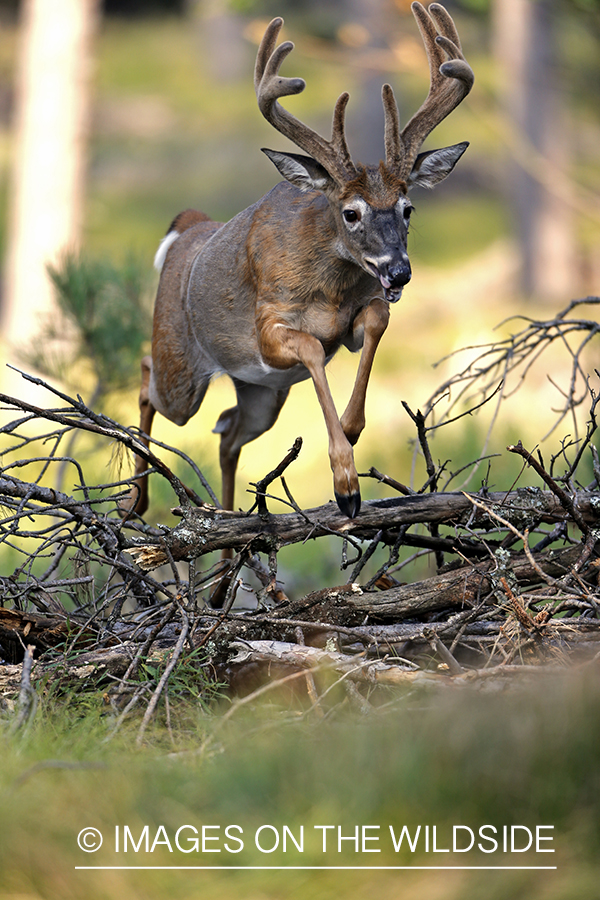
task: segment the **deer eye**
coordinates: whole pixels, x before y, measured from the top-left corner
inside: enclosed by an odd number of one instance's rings
[[[404,208],[403,213],[404,218],[408,221],[409,220],[414,209],[412,206],[408,206]]]
[[[346,222],[351,224],[360,221],[361,217],[360,212],[354,209],[350,208],[343,211],[343,216]]]

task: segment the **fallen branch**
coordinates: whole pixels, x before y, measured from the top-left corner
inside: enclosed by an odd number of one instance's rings
[[[466,686],[478,681],[488,683],[526,675],[542,678],[565,670],[560,665],[515,665],[497,666],[487,669],[462,670],[449,674],[439,674],[435,672],[410,669],[401,665],[379,660],[375,661],[361,660],[355,656],[277,641],[237,641],[233,646],[239,651],[231,661],[231,665],[246,665],[250,663],[277,664],[299,670],[329,670],[345,676],[356,683],[375,684],[390,686]]]
[[[143,740],[143,736],[169,678],[181,655],[189,630],[189,621],[187,616],[182,611],[183,621],[183,625],[178,639],[170,660],[156,687],[148,704],[136,739],[136,746],[141,746]]]
[[[554,478],[548,473],[537,459],[530,452],[525,449],[520,441],[515,445],[510,445],[507,449],[511,452],[520,455],[537,473],[548,486],[558,499],[561,505],[569,514],[573,520],[581,530],[583,534],[587,534],[589,525],[581,515],[576,504],[566,491],[559,486]]]
[[[304,511],[264,516],[209,509],[178,508],[175,512],[182,516],[182,522],[159,539],[130,541],[129,552],[143,570],[150,570],[167,562],[170,554],[174,560],[190,560],[216,550],[249,545],[251,552],[269,551],[272,547],[301,542],[326,535],[352,536],[364,540],[372,540],[379,530],[393,533],[402,526],[421,523],[447,525],[465,524],[469,519],[479,527],[491,527],[495,523],[481,510],[474,512],[468,494],[461,492],[424,494],[364,502],[358,516],[351,520],[344,516],[334,503]],[[513,491],[489,493],[479,499],[491,512],[500,511],[506,519],[515,518],[521,527],[527,527],[528,520],[531,524],[562,522],[570,519],[570,513],[552,492],[533,488],[520,488]],[[598,527],[600,523],[600,492],[577,492],[574,499],[583,521],[590,527]],[[394,537],[389,536],[383,540],[393,543]]]
[[[0,591],[7,609],[0,608],[0,654],[9,662],[20,662],[28,645],[24,665],[11,667],[2,686],[4,709],[17,709],[13,721],[30,722],[36,679],[57,684],[57,689],[102,689],[117,717],[113,734],[140,703],[139,744],[160,702],[165,704],[168,729],[172,728],[167,683],[184,659],[194,682],[208,698],[220,682],[256,698],[266,688],[253,691],[255,670],[270,677],[279,667],[299,669],[298,685],[309,693],[310,710],[326,717],[341,693],[364,712],[375,686],[449,685],[500,678],[551,661],[566,665],[569,651],[594,658],[600,643],[599,560],[596,537],[600,532],[600,463],[589,440],[595,426],[595,395],[587,436],[596,480],[586,489],[574,490],[574,464],[569,464],[567,438],[561,445],[568,476],[554,475],[556,456],[548,470],[519,444],[510,447],[532,465],[546,488],[522,487],[501,492],[431,492],[438,475],[429,452],[426,483],[419,494],[373,469],[368,474],[406,495],[364,502],[359,515],[350,521],[334,503],[301,511],[284,481],[284,472],[299,452],[299,440],[279,465],[256,483],[255,507],[247,513],[204,504],[195,510],[188,501],[190,493],[156,457],[148,460],[170,482],[179,499],[178,525],[153,527],[139,517],[121,518],[116,508],[128,481],[102,485],[86,483],[83,463],[59,453],[61,441],[71,428],[83,428],[137,453],[139,436],[60,393],[71,408],[45,411],[13,400],[25,416],[0,429],[11,442],[0,471],[0,542],[20,559],[13,573],[0,576]],[[344,584],[295,597],[293,579],[285,595],[277,583],[278,551],[286,545],[332,535],[338,538]],[[197,560],[223,548],[235,551],[224,608],[216,613],[206,606],[223,570],[209,558],[202,569]],[[427,555],[437,563],[437,573],[405,585],[395,580],[414,557]],[[267,488],[279,478],[291,511],[275,515],[267,511]],[[77,481],[72,496],[56,488],[52,477],[63,460],[73,465]],[[231,608],[239,587],[255,595],[245,612]],[[35,434],[28,426],[40,417],[52,422],[56,430]],[[425,419],[418,413],[412,417],[425,444]],[[324,684],[316,673],[331,672]],[[175,691],[187,691],[185,678]],[[35,646],[35,672],[30,671]]]
[[[230,661],[230,665],[245,665],[249,663],[275,663],[300,669],[312,669],[326,667],[340,674],[345,674],[352,680],[372,684],[397,685],[439,683],[443,676],[377,660],[363,660],[359,657],[292,643],[277,641],[236,641],[231,644],[232,649],[237,649],[237,654]]]
[[[360,613],[360,620],[367,614],[376,621],[387,620],[419,619],[434,612],[474,606],[488,595],[495,587],[499,576],[509,569],[513,577],[522,585],[539,582],[538,567],[549,575],[559,578],[565,576],[576,563],[581,553],[581,546],[565,548],[550,555],[534,554],[534,566],[523,553],[514,553],[511,557],[500,560],[495,559],[441,573],[424,580],[379,591],[365,591],[358,585],[344,586],[343,599],[345,606]],[[332,588],[318,592],[318,598],[316,602],[310,597],[293,605],[293,614],[298,617],[302,614],[302,603],[310,608],[311,616],[323,619],[333,616],[330,607],[339,606],[342,588]]]

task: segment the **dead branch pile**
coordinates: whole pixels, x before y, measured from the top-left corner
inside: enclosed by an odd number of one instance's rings
[[[505,677],[524,670],[531,674],[595,656],[600,649],[600,558],[597,551],[600,523],[600,466],[593,442],[598,398],[588,385],[590,412],[585,436],[577,442],[562,442],[563,475],[557,476],[558,456],[546,466],[542,457],[517,444],[508,448],[544,486],[514,487],[503,492],[437,491],[441,472],[434,466],[428,446],[426,416],[409,410],[426,463],[428,480],[417,492],[372,469],[368,474],[401,494],[364,503],[357,519],[347,520],[333,503],[305,511],[297,507],[283,475],[300,450],[299,441],[280,466],[257,483],[254,507],[244,512],[223,511],[198,467],[180,452],[153,442],[158,451],[148,450],[135,432],[27,375],[58,396],[61,405],[49,410],[0,394],[9,422],[1,428],[3,457],[0,472],[0,601],[0,673],[5,704],[30,694],[22,680],[44,676],[76,688],[101,687],[121,718],[139,701],[147,704],[140,737],[169,680],[184,661],[207,683],[225,682],[246,691],[257,677],[301,678],[311,702],[318,707],[323,696],[313,677],[321,671],[345,687],[349,702],[368,707],[374,687],[436,682],[445,684]],[[132,488],[128,478],[105,484],[88,483],[80,460],[60,453],[65,438],[79,432],[91,434],[105,446],[146,455],[154,477],[165,477],[172,489],[179,523],[172,528],[153,526],[136,516],[120,517],[118,503]],[[338,541],[343,583],[302,596],[287,596],[278,578],[278,552],[290,544],[317,540],[328,535]],[[207,494],[206,502],[170,470],[162,458],[166,449],[182,458]],[[435,573],[405,584],[397,577],[410,559],[425,555],[435,561]],[[269,511],[269,488],[279,481],[291,511],[276,515]],[[578,482],[579,465],[586,454],[592,458],[593,481],[585,486]],[[62,490],[65,469],[76,476],[75,490]],[[214,552],[232,548],[232,560],[214,562]],[[162,661],[151,681],[145,664],[151,659]],[[254,596],[233,606],[242,586]],[[224,606],[216,610],[211,603],[218,594]]]

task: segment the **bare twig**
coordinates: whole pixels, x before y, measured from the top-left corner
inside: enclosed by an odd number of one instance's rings
[[[291,449],[281,462],[270,472],[258,482],[252,483],[256,490],[256,501],[250,511],[251,513],[256,506],[258,509],[259,515],[268,516],[268,511],[266,503],[266,491],[268,486],[274,481],[282,475],[289,466],[298,456],[302,447],[302,438],[297,436]]]
[[[31,684],[31,676],[34,657],[34,653],[37,648],[33,645],[28,645],[25,649],[25,655],[23,660],[20,689],[16,717],[12,725],[12,730],[15,732],[31,724],[35,715],[38,703],[37,699],[37,695]]]
[[[189,629],[189,619],[183,610],[180,610],[183,622],[180,634],[172,653],[171,658],[163,674],[160,679],[147,707],[136,739],[136,745],[141,746],[143,739],[144,733],[155,710],[161,695],[168,681],[169,677],[175,668],[182,653]]]
[[[507,448],[510,452],[515,453],[523,457],[526,461],[537,473],[555,495],[573,520],[585,535],[588,531],[588,525],[583,518],[572,499],[545,470],[541,464],[530,452],[525,449],[520,441],[515,445],[511,445]]]

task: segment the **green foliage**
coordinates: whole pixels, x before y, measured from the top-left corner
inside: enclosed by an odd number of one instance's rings
[[[70,253],[65,255],[60,265],[47,267],[56,292],[57,303],[62,316],[47,322],[35,346],[28,351],[26,360],[45,375],[65,381],[77,389],[81,387],[81,364],[85,362],[91,368],[95,381],[93,396],[95,403],[110,392],[128,387],[138,378],[139,362],[151,331],[151,319],[143,270],[140,263],[131,257],[119,268],[109,261]]]
[[[190,704],[208,711],[210,705],[219,696],[222,686],[217,683],[205,667],[207,663],[207,653],[201,649],[197,649],[184,654],[180,658],[177,666],[169,677],[167,687],[168,697],[174,702],[180,703],[179,713],[189,709]],[[160,653],[155,653],[140,666],[139,675],[140,682],[158,684],[170,660],[171,650]]]
[[[471,12],[480,13],[488,13],[491,5],[490,0],[460,0],[460,6]]]

